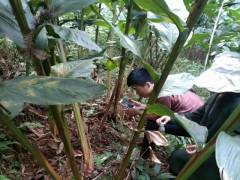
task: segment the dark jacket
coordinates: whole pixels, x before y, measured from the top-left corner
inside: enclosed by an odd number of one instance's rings
[[[182,115],[183,115],[188,119],[198,123],[199,124],[207,127],[208,129],[208,133],[207,142],[210,140],[219,129],[232,113],[240,104],[240,94],[228,92],[229,93],[224,93],[223,97],[218,96],[221,94],[213,94],[206,102],[206,103],[194,112],[181,114]],[[189,134],[173,119],[172,118],[172,122],[166,125],[165,124],[166,133],[182,136],[189,136]]]

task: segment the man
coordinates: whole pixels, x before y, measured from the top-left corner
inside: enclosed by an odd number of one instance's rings
[[[164,105],[176,113],[183,113],[192,112],[196,110],[201,106],[204,104],[204,100],[194,93],[190,91],[189,91],[182,95],[175,95],[157,98],[156,103],[160,103]],[[150,97],[154,86],[153,80],[148,72],[145,68],[137,68],[130,73],[127,79],[127,85],[135,90],[138,95],[146,98]],[[130,108],[127,112],[127,114],[131,116],[142,115],[144,108],[147,106],[136,101],[130,100],[130,103],[136,107],[134,108]],[[158,129],[158,125],[155,121],[160,117],[158,117],[154,115],[149,115],[148,117],[148,121],[146,125],[146,130],[156,130]],[[147,158],[150,154],[148,149],[149,145],[147,138],[144,136],[142,151],[142,153],[145,152],[143,156],[145,158]],[[152,148],[154,147],[154,143],[151,143]]]
[[[206,71],[197,78],[195,83],[197,86],[206,88],[211,91],[216,93],[211,96],[202,107],[201,107],[194,112],[182,114],[188,119],[208,128],[208,134],[207,141],[208,143],[211,139],[236,108],[240,105],[240,54],[232,52],[226,52],[218,55],[215,60],[210,69]],[[220,180],[220,175],[219,170],[216,163],[215,155],[213,154],[192,174],[189,180]],[[190,149],[194,148],[194,145],[189,148],[180,150],[173,152],[169,159],[170,169],[175,175],[179,174],[182,169],[191,157],[190,153],[191,154],[196,152]],[[164,116],[155,121],[158,125],[162,124],[166,124],[165,127],[166,133],[177,135],[186,136],[190,135],[177,123],[169,117]],[[238,133],[240,131],[234,131]]]

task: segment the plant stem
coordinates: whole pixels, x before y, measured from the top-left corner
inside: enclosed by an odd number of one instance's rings
[[[181,32],[174,46],[170,55],[167,63],[160,78],[158,82],[154,87],[150,98],[149,99],[148,104],[153,104],[158,96],[166,80],[175,61],[179,54],[182,47],[181,44],[185,44],[183,43],[186,42],[186,37],[185,39],[181,39]],[[132,153],[140,134],[140,131],[135,131],[131,142],[129,146],[128,151],[123,160],[118,174],[116,178],[116,180],[122,180],[130,158]],[[190,14],[187,21],[187,25],[188,29],[189,29],[188,34],[190,33],[198,18],[201,13],[207,2],[207,0],[196,0],[193,9],[194,9]],[[143,128],[147,117],[147,110],[145,109],[138,125],[137,129],[140,130]]]
[[[95,42],[97,45],[98,41],[99,29],[99,26],[97,26],[95,36]],[[100,14],[101,10],[101,5],[103,4],[99,3],[99,10],[98,10]],[[98,16],[97,19],[99,18]]]
[[[107,99],[111,98],[110,97],[111,87],[111,71],[108,71],[108,75],[107,90]],[[113,14],[112,23],[115,24],[116,20],[116,7],[117,3],[116,1],[112,3],[113,10]],[[114,30],[111,30],[110,37],[110,41],[113,42],[115,33]],[[113,56],[113,43],[112,45],[109,49],[109,55],[111,59]]]
[[[0,121],[2,125],[6,126],[7,130],[9,130],[12,134],[22,145],[26,147],[26,148],[34,157],[41,165],[50,175],[52,178],[56,180],[60,180],[60,179],[59,175],[55,172],[53,168],[49,163],[47,160],[40,151],[35,148],[22,133],[12,122],[0,109]]]
[[[85,13],[84,7],[81,12],[81,24],[79,30],[85,31],[84,30],[84,11]],[[82,46],[78,46],[78,57],[79,59],[83,57],[83,47]]]
[[[130,54],[129,53],[126,59],[126,49],[124,48],[122,48],[122,55],[121,55],[122,57],[120,62],[120,66],[118,78],[118,86],[116,92],[115,98],[114,111],[114,116],[116,116],[117,111],[117,107],[119,99],[119,98],[121,91],[122,83],[125,70],[126,65],[128,60],[128,58]],[[128,10],[126,23],[125,34],[128,34],[131,20],[131,11],[133,3],[133,0],[130,0],[130,4],[128,6]]]
[[[81,177],[78,170],[78,166],[77,166],[73,151],[71,144],[69,133],[67,128],[67,124],[64,115],[63,110],[60,110],[59,107],[60,106],[52,105],[50,106],[49,106],[56,123],[56,125],[58,129],[59,134],[64,144],[64,148],[66,152],[69,162],[71,168],[75,179],[77,180],[81,180]]]
[[[217,18],[215,22],[213,30],[211,36],[209,44],[209,49],[207,54],[206,57],[204,65],[204,71],[205,71],[209,56],[212,44],[213,39],[215,34],[216,29],[221,15],[222,11],[225,1],[226,0],[223,0],[221,4],[221,6],[219,10]]]
[[[232,132],[240,126],[240,104],[238,107],[225,122],[214,136],[210,141],[205,147],[202,151],[195,153],[181,171],[177,177],[176,180],[187,179],[190,177],[201,164],[215,151],[215,146],[217,138],[220,132],[223,131],[230,133]]]
[[[91,153],[89,147],[89,146],[85,132],[84,125],[84,121],[81,114],[78,103],[76,103],[72,104],[75,120],[77,124],[78,131],[81,142],[81,144],[83,151],[85,162],[87,166],[87,169],[91,171],[89,171],[90,173],[93,169],[92,165],[94,164],[93,159],[91,159]]]

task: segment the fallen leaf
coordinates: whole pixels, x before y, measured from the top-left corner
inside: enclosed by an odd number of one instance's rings
[[[59,145],[58,150],[57,148],[56,154],[61,154],[62,151],[64,147],[64,145],[62,141]]]
[[[151,155],[151,160],[156,163],[161,164],[160,160],[158,159],[154,153],[154,152],[151,147],[150,145],[149,148]]]
[[[158,131],[144,131],[146,135],[149,142],[149,143],[154,142],[156,145],[161,146],[168,146],[168,142],[166,138]]]

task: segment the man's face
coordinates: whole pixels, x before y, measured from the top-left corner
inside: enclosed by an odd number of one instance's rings
[[[153,85],[154,84],[152,84],[148,82],[147,82],[145,86],[141,87],[143,86],[133,85],[132,84],[132,88],[137,92],[135,93],[142,97],[146,98],[150,97],[151,93],[152,93]]]

